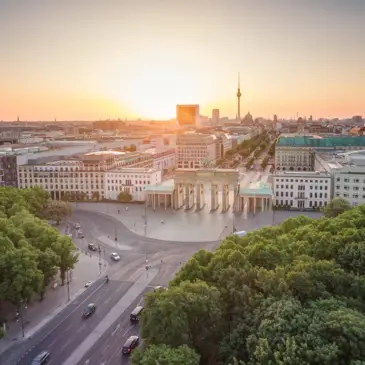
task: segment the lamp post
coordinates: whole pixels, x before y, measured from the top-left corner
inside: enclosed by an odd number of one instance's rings
[[[19,306],[19,310],[16,314],[17,320],[19,319],[20,321],[22,333],[22,337],[25,338],[24,320],[23,315],[23,309],[27,309],[27,308],[26,304],[25,306],[23,300],[21,300]]]
[[[68,270],[66,273],[66,279],[67,287],[67,291],[68,301],[70,301],[70,285],[71,279],[72,273],[71,275],[71,270]]]

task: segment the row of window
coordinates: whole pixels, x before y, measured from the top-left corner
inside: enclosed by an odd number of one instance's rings
[[[282,179],[277,178],[276,177],[275,182],[295,182],[315,183],[316,184],[320,183],[318,184],[324,183],[322,184],[328,183],[328,179],[324,180],[322,179],[291,179],[285,178],[287,179],[281,178]]]
[[[130,179],[126,179],[124,183],[123,180],[107,180],[107,183],[110,184],[110,183],[112,184],[127,185],[132,185],[132,180]],[[141,180],[137,180],[133,182],[137,185],[150,185],[150,181],[148,179],[147,183],[146,180],[142,181]]]
[[[351,183],[360,183],[360,179],[358,178],[353,178],[351,182],[351,179],[349,178],[343,178],[343,182],[348,183],[353,182]],[[341,178],[339,177],[337,177],[336,180],[336,182],[341,182]],[[361,182],[362,184],[365,183],[365,179],[362,179]]]
[[[328,194],[326,193],[309,193],[309,198],[322,198],[326,199],[328,198]],[[294,197],[294,193],[292,192],[285,192],[285,194],[284,196],[284,192],[276,192],[276,197]],[[298,194],[298,198],[300,198],[305,199],[305,195],[304,192],[299,192]]]
[[[328,185],[322,186],[321,184],[320,186],[316,185],[313,187],[312,185],[308,186],[304,185],[298,185],[298,190],[304,190],[307,188],[309,188],[311,190],[329,190],[328,187]],[[295,189],[294,185],[278,185],[277,183],[276,188],[277,189],[289,189],[293,190]]]
[[[283,206],[284,205],[288,206],[289,205],[290,207],[294,207],[294,203],[293,200],[277,200],[276,203]],[[320,202],[314,201],[315,202],[309,201],[309,207],[318,207],[327,206],[327,202],[325,201],[326,202],[318,201]],[[298,207],[300,204],[299,203],[298,201]],[[304,205],[302,204],[303,206],[301,207],[304,207]]]

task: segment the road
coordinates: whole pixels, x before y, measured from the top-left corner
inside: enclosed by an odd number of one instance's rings
[[[214,250],[218,245],[219,241],[209,242],[169,242],[141,236],[130,231],[119,221],[111,217],[104,214],[93,212],[76,210],[71,221],[80,223],[82,229],[85,235],[85,239],[75,239],[78,246],[84,251],[88,251],[94,256],[99,254],[88,250],[87,245],[90,242],[100,246],[102,250],[101,256],[109,261],[108,273],[111,278],[116,280],[133,281],[145,270],[146,258],[149,265],[159,269],[159,273],[153,281],[151,285],[167,285],[172,276],[181,266],[185,262],[197,251],[201,249]],[[112,252],[118,253],[122,259],[118,262],[114,262],[109,258]],[[117,242],[113,239],[117,236]]]
[[[34,357],[43,350],[50,351],[52,358],[49,364],[54,365],[62,364],[78,347],[81,343],[98,325],[102,320],[141,275],[149,275],[145,268],[146,264],[159,271],[148,286],[151,287],[159,285],[167,285],[175,273],[189,258],[193,253],[200,249],[213,250],[219,242],[168,242],[140,236],[128,230],[120,221],[104,214],[76,210],[71,220],[72,223],[79,222],[85,235],[83,239],[77,239],[74,231],[73,239],[80,250],[86,251],[93,255],[98,255],[98,252],[88,251],[87,244],[91,242],[101,246],[101,258],[108,260],[109,265],[108,270],[110,281],[106,285],[103,278],[96,282],[31,338],[10,349],[0,356],[0,364],[5,365],[23,365],[30,364]],[[140,296],[116,321],[93,347],[86,356],[85,360],[82,364],[89,359],[89,364],[120,364],[121,358],[121,348],[126,340],[130,335],[138,332],[138,326],[132,326],[129,322],[129,313],[141,298]],[[96,303],[97,309],[94,315],[88,319],[82,320],[82,309],[90,302]],[[120,262],[114,262],[109,258],[112,251],[120,254],[121,258]],[[113,239],[117,236],[117,242]]]
[[[132,305],[117,319],[115,323],[103,336],[98,342],[96,346],[90,349],[88,353],[84,357],[77,365],[113,365],[128,364],[128,357],[122,355],[122,348],[126,340],[132,335],[136,335],[140,336],[139,324],[132,324],[129,319],[130,314],[136,306],[142,302],[142,296],[134,301]],[[152,290],[152,288],[147,288],[145,292]]]

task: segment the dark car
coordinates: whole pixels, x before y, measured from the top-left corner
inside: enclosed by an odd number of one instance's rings
[[[50,353],[46,351],[43,351],[35,357],[31,364],[32,365],[44,365],[48,363],[50,359]]]
[[[91,304],[88,304],[86,308],[84,310],[83,314],[83,318],[86,318],[92,315],[96,310],[96,305],[93,303],[89,303]]]
[[[88,244],[88,249],[92,251],[97,251],[97,246],[95,244],[91,243]]]
[[[138,322],[142,312],[144,308],[143,306],[137,306],[132,312],[130,315],[130,321],[133,322]]]
[[[125,355],[129,355],[132,351],[132,350],[138,346],[139,342],[139,337],[137,336],[130,336],[127,340],[123,346],[122,353]]]

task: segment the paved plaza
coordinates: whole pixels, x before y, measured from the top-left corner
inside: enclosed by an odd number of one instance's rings
[[[156,239],[171,241],[202,242],[220,240],[233,232],[233,225],[237,231],[245,230],[250,231],[262,227],[280,223],[288,218],[302,214],[314,218],[319,218],[322,214],[318,212],[301,212],[271,211],[259,212],[254,215],[250,213],[233,214],[231,210],[225,213],[219,211],[211,212],[207,209],[196,212],[193,210],[186,211],[182,209],[175,211],[171,209],[166,210],[162,208],[154,210],[138,204],[106,203],[76,203],[75,208],[79,210],[93,211],[109,215],[120,221],[130,230],[140,235]],[[147,213],[147,228],[145,231],[145,210]]]

